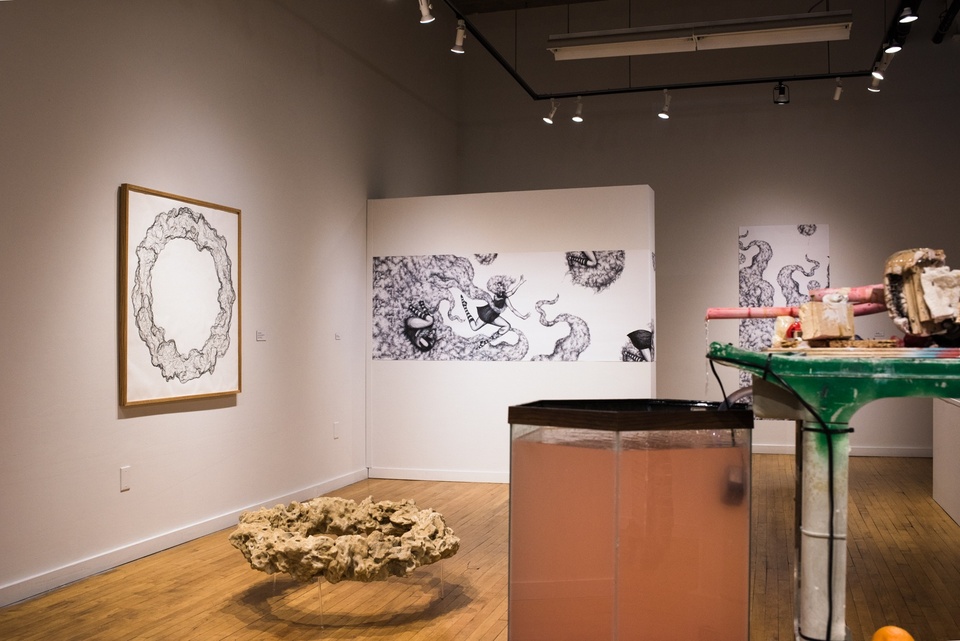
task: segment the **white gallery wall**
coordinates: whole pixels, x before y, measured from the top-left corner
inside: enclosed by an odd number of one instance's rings
[[[913,28],[907,47],[895,58],[878,95],[867,92],[868,78],[846,79],[840,101],[833,101],[834,79],[791,83],[791,104],[773,106],[769,84],[673,91],[669,121],[655,117],[664,103],[662,92],[583,97],[583,123],[571,123],[574,100],[561,100],[553,127],[541,122],[550,102],[532,100],[486,52],[474,45],[464,57],[469,83],[463,83],[459,191],[476,192],[631,184],[649,184],[657,196],[657,393],[661,397],[719,400],[722,396],[706,364],[705,309],[738,305],[738,229],[742,226],[812,223],[830,225],[830,282],[836,286],[881,283],[884,260],[899,249],[930,246],[945,249],[950,267],[960,268],[960,171],[958,163],[960,96],[960,39],[954,37],[937,46],[929,40],[938,22],[933,7]],[[853,454],[930,455],[932,444],[932,402],[928,399],[889,399],[869,404],[854,416]],[[789,452],[794,444],[793,424],[760,424],[753,437],[758,451]],[[881,315],[857,318],[857,330],[865,338],[896,333],[890,320]],[[737,321],[712,321],[708,340],[737,343]],[[736,387],[736,371],[720,367],[727,393]]]
[[[373,477],[469,481],[506,482],[509,476],[509,406],[540,400],[576,398],[651,398],[655,396],[655,363],[611,361],[537,362],[423,361],[370,359],[367,364],[367,423],[368,465]],[[654,251],[654,193],[648,186],[647,185],[371,200],[368,206],[368,273],[374,257],[444,254],[563,252],[582,249]],[[637,297],[650,296],[649,309],[653,311],[653,287],[648,292],[636,291]]]
[[[312,496],[366,476],[364,430],[366,269],[365,228],[367,198],[450,191],[454,183],[455,107],[453,63],[423,66],[422,55],[448,43],[447,34],[417,32],[416,11],[395,3],[244,0],[31,0],[0,3],[0,398],[0,605],[236,522],[237,511],[255,505]],[[238,208],[242,219],[242,392],[234,398],[119,409],[117,348],[118,188],[125,182]],[[120,493],[120,467],[130,466],[130,491]]]
[[[836,285],[877,283],[883,258],[904,247],[939,246],[960,267],[956,117],[960,110],[960,48],[954,38],[938,47],[929,43],[929,22],[914,27],[910,48],[898,56],[879,95],[850,80],[840,102],[832,102],[833,81],[793,86],[791,105],[774,109],[767,86],[676,92],[666,124],[655,117],[659,96],[637,95],[584,100],[586,121],[576,128],[564,117],[551,129],[541,123],[545,105],[531,100],[475,43],[464,57],[449,54],[453,17],[438,2],[436,27],[419,25],[409,3],[384,0],[17,0],[0,3],[0,514],[0,605],[231,524],[244,507],[309,496],[374,472],[503,481],[507,405],[547,396],[639,395],[643,380],[610,375],[630,364],[555,363],[541,371],[547,388],[515,390],[481,363],[464,363],[457,375],[502,398],[483,420],[459,430],[455,411],[443,425],[415,426],[420,389],[384,387],[397,372],[368,370],[370,258],[367,229],[367,200],[648,184],[657,195],[657,396],[719,399],[705,363],[704,310],[737,303],[737,230],[741,225],[829,224],[832,282]],[[117,386],[117,189],[125,182],[238,208],[242,211],[242,392],[235,398],[120,410]],[[931,449],[931,401],[894,399],[869,406],[855,417],[854,453],[925,454]],[[539,210],[535,218],[519,214],[508,223],[531,237],[583,240],[564,214]],[[756,442],[782,452],[793,442],[789,425],[758,429]],[[476,240],[442,227],[443,251],[477,252]],[[417,229],[395,229],[398,251],[415,252]],[[710,327],[710,340],[736,341],[736,323]],[[883,318],[858,324],[865,337],[891,331]],[[130,492],[119,492],[122,466],[130,466]],[[373,234],[369,245],[386,249],[386,239]],[[548,364],[515,363],[525,373]]]

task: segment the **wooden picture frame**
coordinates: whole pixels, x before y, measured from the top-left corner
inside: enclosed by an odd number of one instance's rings
[[[120,405],[127,406],[234,395],[241,391],[240,210],[124,183],[119,192],[119,351]]]

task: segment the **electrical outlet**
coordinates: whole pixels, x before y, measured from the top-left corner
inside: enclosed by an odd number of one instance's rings
[[[338,421],[334,421],[333,424],[333,438],[336,440],[340,438],[340,422]]]
[[[126,492],[130,490],[131,466],[122,466],[120,469],[120,492]]]

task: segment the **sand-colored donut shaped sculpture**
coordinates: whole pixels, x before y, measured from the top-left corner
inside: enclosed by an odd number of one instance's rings
[[[242,552],[252,568],[270,574],[283,572],[304,583],[321,576],[331,583],[347,580],[368,582],[386,579],[390,576],[406,576],[419,566],[427,565],[452,556],[458,551],[460,541],[446,525],[441,514],[429,509],[421,509],[411,500],[374,502],[369,497],[361,502],[335,497],[320,497],[304,502],[298,502],[242,513],[238,528],[230,535],[230,542]]]

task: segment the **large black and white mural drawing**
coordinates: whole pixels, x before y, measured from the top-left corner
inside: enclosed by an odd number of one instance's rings
[[[373,258],[373,317],[372,358],[387,360],[569,361],[594,360],[653,361],[654,352],[652,252],[635,250],[582,250],[563,252],[455,255],[389,256]]]
[[[791,225],[740,227],[739,232],[739,307],[797,306],[809,300],[808,290],[829,286],[830,279],[829,262],[829,229],[827,225],[801,224]],[[742,348],[758,351],[770,347],[776,319],[768,318],[741,319],[739,327],[739,343]],[[749,373],[741,372],[741,384],[749,385]]]
[[[121,189],[121,363],[121,405],[239,393],[240,386],[239,305],[239,210],[124,184]]]

